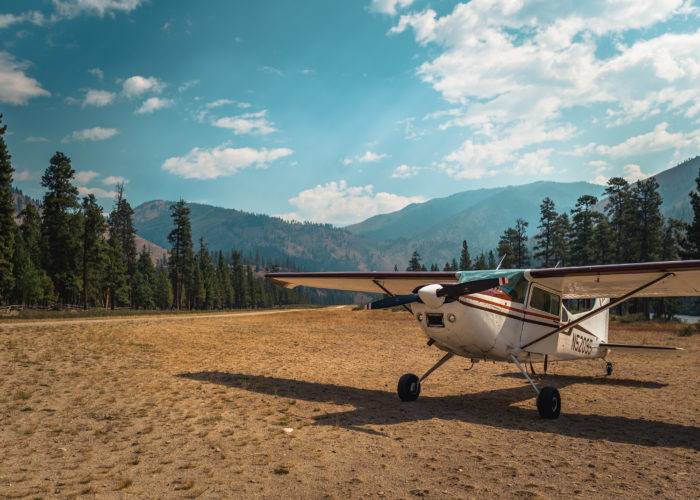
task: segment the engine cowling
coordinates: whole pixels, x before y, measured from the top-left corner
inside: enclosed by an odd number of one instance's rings
[[[439,296],[437,291],[442,290],[442,286],[438,284],[431,284],[422,287],[417,291],[418,295],[423,303],[430,308],[436,309],[440,307],[444,304],[445,300],[445,296]]]

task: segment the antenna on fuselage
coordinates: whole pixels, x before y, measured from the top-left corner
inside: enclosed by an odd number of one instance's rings
[[[499,270],[501,266],[505,259],[506,255],[503,255],[500,261],[495,270]]]

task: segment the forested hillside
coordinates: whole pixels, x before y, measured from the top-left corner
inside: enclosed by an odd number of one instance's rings
[[[256,255],[269,261],[284,262],[292,259],[297,267],[310,270],[362,270],[376,267],[379,253],[374,247],[364,240],[342,229],[326,224],[288,222],[275,217],[194,203],[188,203],[192,225],[193,238],[196,242],[202,237],[213,251],[235,248],[253,259]],[[135,208],[134,221],[138,234],[159,245],[167,247],[167,237],[170,220],[169,208],[172,202],[158,200],[145,203]]]

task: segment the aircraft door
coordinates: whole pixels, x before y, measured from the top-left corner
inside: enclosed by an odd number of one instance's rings
[[[520,345],[524,345],[534,340],[559,327],[562,307],[561,296],[556,292],[536,284],[530,284],[526,305],[521,336]],[[546,341],[535,345],[531,346],[538,351],[548,351]],[[556,349],[556,336],[552,336],[548,341],[554,343],[554,352]]]

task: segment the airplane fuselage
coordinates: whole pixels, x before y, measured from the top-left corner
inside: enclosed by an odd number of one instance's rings
[[[600,358],[606,355],[607,349],[598,345],[607,339],[607,317],[605,317],[605,332],[594,332],[582,326],[558,333],[525,352],[521,346],[556,329],[562,324],[560,317],[527,307],[522,303],[514,302],[506,295],[496,290],[483,294],[473,294],[461,297],[458,301],[448,302],[437,308],[432,308],[422,303],[411,304],[411,311],[426,336],[435,341],[436,346],[460,356],[475,359],[510,361],[513,354],[522,360],[540,361],[547,354],[550,360],[566,360],[586,358]]]

